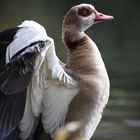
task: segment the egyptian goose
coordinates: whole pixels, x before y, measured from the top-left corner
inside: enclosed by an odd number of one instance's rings
[[[83,32],[94,24],[99,22],[113,19],[113,17],[99,13],[91,4],[81,4],[71,8],[65,16],[62,28],[62,39],[68,50],[68,55],[66,64],[63,64],[56,55],[54,43],[53,39],[48,36],[43,26],[33,21],[25,21],[17,27],[6,30],[0,33],[0,111],[0,140],[13,140],[20,139],[24,140],[30,138],[34,133],[35,129],[38,125],[37,120],[41,117],[41,123],[45,132],[49,134],[53,138],[57,129],[62,126],[72,121],[78,121],[83,125],[72,137],[83,137],[87,140],[91,138],[101,118],[103,110],[108,101],[109,93],[109,78],[103,61],[99,51],[95,43]]]

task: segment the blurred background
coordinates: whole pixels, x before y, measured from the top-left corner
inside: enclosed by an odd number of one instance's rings
[[[98,140],[140,140],[140,74],[140,10],[140,1],[136,0],[82,0],[37,0],[0,0],[0,30],[16,26],[26,19],[30,20],[34,20],[45,26],[49,36],[51,36],[55,41],[56,46],[57,54],[60,59],[65,62],[66,58],[66,50],[63,46],[61,39],[61,27],[63,18],[66,12],[74,5],[82,3],[90,3],[94,5],[98,11],[108,14],[115,16],[115,21],[110,21],[98,24],[90,28],[87,33],[90,37],[94,39],[100,50],[108,71],[111,82],[111,93],[109,103],[104,113],[103,119],[98,127],[93,139]]]

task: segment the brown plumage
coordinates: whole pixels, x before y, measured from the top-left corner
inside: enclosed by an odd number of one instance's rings
[[[109,95],[109,81],[108,74],[107,74],[105,66],[99,51],[96,45],[92,40],[91,38],[87,36],[84,32],[87,28],[94,24],[97,12],[93,6],[85,4],[81,4],[72,8],[73,9],[69,11],[64,20],[63,26],[62,33],[63,40],[65,45],[68,49],[68,54],[66,66],[66,70],[71,77],[72,77],[79,82],[80,90],[78,94],[76,95],[70,104],[67,116],[66,117],[66,123],[73,121],[79,121],[82,123],[82,127],[80,127],[79,131],[75,132],[71,137],[75,138],[76,137],[83,137],[86,139],[90,139],[96,128],[99,122],[102,115],[103,110],[107,102]],[[88,23],[88,16],[92,16],[90,15],[95,13],[95,17],[93,16],[94,21]],[[112,19],[111,15],[109,19]],[[104,15],[102,14],[102,16],[106,16]],[[83,19],[86,17],[87,19]]]

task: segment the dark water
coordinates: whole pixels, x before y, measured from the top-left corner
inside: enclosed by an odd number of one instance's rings
[[[109,103],[103,115],[104,115],[102,120],[95,134],[95,140],[136,140],[140,140],[140,95],[139,93],[135,93],[133,92],[129,93],[117,90],[111,93],[111,97],[109,101]]]
[[[21,22],[26,19],[31,19],[37,21],[46,27],[48,34],[55,39],[57,53],[60,58],[65,61],[66,55],[66,50],[63,46],[61,40],[61,26],[64,15],[68,9],[72,6],[76,4],[85,2],[89,3],[94,4],[99,11],[115,16],[115,20],[109,22],[101,23],[90,28],[87,32],[94,40],[98,46],[101,52],[107,68],[110,77],[111,83],[111,94],[108,106],[104,113],[103,118],[95,134],[94,139],[97,140],[140,140],[140,26],[140,11],[139,4],[140,6],[140,1],[136,0],[135,1],[129,0],[110,0],[106,1],[100,0],[76,0],[78,1],[71,0],[67,1],[63,0],[60,1],[56,0],[27,0],[23,1],[15,0],[10,1],[8,0],[0,0],[0,29],[3,30],[7,28],[15,26]]]

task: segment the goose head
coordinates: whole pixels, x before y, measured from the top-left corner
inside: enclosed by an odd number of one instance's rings
[[[77,31],[81,32],[86,30],[94,24],[104,21],[108,20],[112,20],[114,16],[106,15],[97,11],[93,5],[89,4],[78,4],[80,5],[73,6],[67,13],[64,19],[63,24],[63,28],[69,28],[71,30]]]
[[[107,15],[104,14],[97,11],[93,5],[89,4],[78,4],[80,5],[73,6],[66,14],[63,21],[62,30],[62,39],[64,43],[64,45],[68,46],[66,42],[73,41],[71,42],[78,40],[85,35],[84,32],[86,30],[93,25],[97,23],[113,19],[113,16]]]

